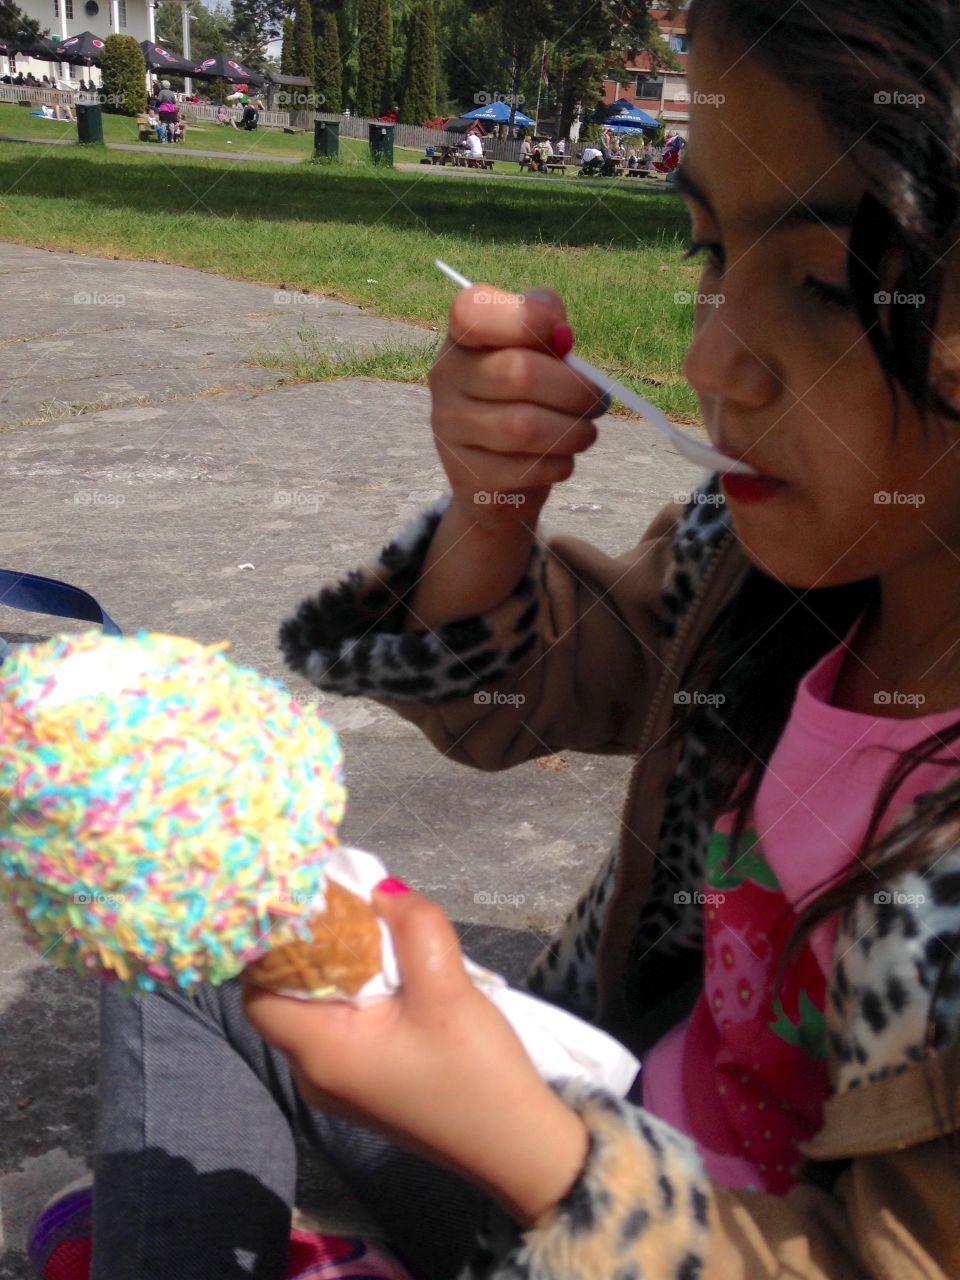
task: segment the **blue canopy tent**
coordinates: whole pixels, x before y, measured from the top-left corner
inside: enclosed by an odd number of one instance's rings
[[[496,101],[463,114],[460,118],[466,120],[477,120],[491,123],[502,124],[509,123],[511,108],[509,104],[501,101]],[[513,122],[518,126],[532,126],[536,124],[534,120],[517,109]]]
[[[659,122],[647,113],[635,107],[632,111],[610,117],[606,122],[606,127],[616,131],[643,129],[659,129]]]
[[[623,112],[632,112],[638,109],[635,104],[624,98],[620,98],[615,103],[611,104],[611,108]]]

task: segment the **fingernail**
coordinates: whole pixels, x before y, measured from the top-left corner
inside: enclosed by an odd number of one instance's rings
[[[392,877],[388,877],[375,885],[375,890],[390,895],[394,896],[409,892],[411,891],[409,886],[399,879]]]
[[[555,300],[552,294],[543,290],[534,289],[526,292],[523,297],[544,303],[551,306],[554,305]]]
[[[557,324],[552,332],[548,344],[551,351],[557,356],[562,358],[574,347],[574,333],[568,324]]]

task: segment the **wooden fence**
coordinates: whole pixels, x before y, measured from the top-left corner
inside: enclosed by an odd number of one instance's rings
[[[219,106],[206,104],[197,104],[187,101],[180,101],[177,106],[187,119],[216,123]],[[260,126],[283,128],[290,126],[290,112],[265,110],[260,113]],[[243,108],[238,103],[224,103],[224,110],[239,123]]]
[[[76,94],[72,91],[62,91],[47,87],[23,86],[0,84],[0,102],[25,103],[39,105],[73,105]]]

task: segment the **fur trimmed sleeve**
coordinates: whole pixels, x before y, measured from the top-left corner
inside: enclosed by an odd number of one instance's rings
[[[382,549],[377,559],[302,603],[294,616],[283,623],[279,641],[288,665],[320,688],[347,696],[368,695],[398,702],[438,705],[462,699],[504,678],[535,645],[539,607],[543,589],[544,553],[535,542],[525,574],[509,598],[492,611],[427,630],[408,631],[409,601],[420,576],[429,547],[447,504],[446,497],[416,518]]]
[[[566,1081],[553,1085],[560,1097],[583,1118],[591,1140],[585,1168],[566,1197],[532,1227],[524,1230],[495,1208],[478,1242],[478,1249],[459,1280],[632,1280],[699,1280],[703,1275],[709,1232],[711,1186],[692,1142],[657,1118],[601,1089]]]

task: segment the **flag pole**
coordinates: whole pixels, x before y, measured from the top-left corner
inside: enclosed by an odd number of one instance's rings
[[[538,77],[538,92],[534,118],[535,120],[535,132],[539,134],[539,110],[541,95],[541,91],[546,72],[546,40],[543,40],[540,68],[540,73]]]

